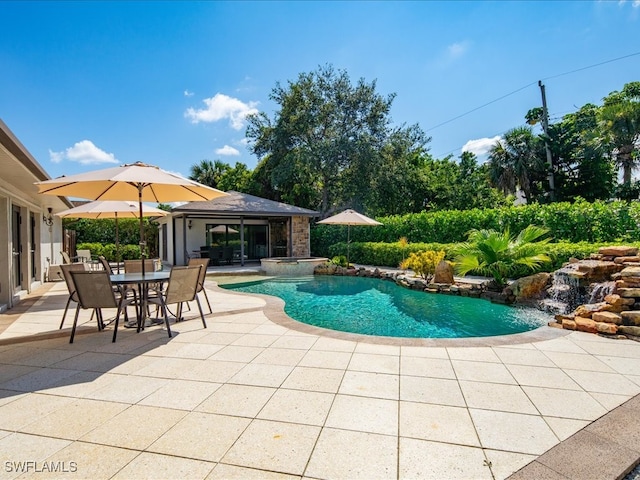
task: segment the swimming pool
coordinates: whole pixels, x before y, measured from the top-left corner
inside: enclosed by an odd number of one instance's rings
[[[417,338],[460,338],[505,335],[526,332],[547,324],[552,318],[539,310],[512,307],[472,298],[438,294],[430,294],[400,287],[393,282],[370,278],[339,276],[308,276],[293,278],[273,278],[253,282],[219,285],[223,288],[240,292],[264,294],[279,297],[285,301],[285,312],[295,320],[315,326],[345,332],[379,336]]]

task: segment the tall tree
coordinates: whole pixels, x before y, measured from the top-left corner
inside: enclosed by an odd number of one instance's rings
[[[517,127],[505,133],[504,137],[496,142],[489,152],[489,172],[492,183],[506,193],[515,193],[518,186],[529,204],[533,199],[534,187],[533,183],[539,176],[544,167],[537,152],[537,137],[534,136],[530,127]]]
[[[390,108],[395,95],[382,96],[376,93],[376,82],[366,83],[362,78],[353,86],[346,71],[336,71],[329,65],[309,73],[302,73],[295,82],[289,82],[286,88],[277,83],[269,98],[281,107],[272,120],[264,112],[248,117],[247,138],[251,139],[251,149],[261,160],[262,180],[268,179],[274,192],[300,206],[319,210],[324,215],[341,208],[366,205],[372,173],[379,171],[382,150],[389,140],[391,133]]]
[[[632,171],[640,162],[639,146],[640,140],[640,82],[632,82],[625,85],[620,92],[614,91],[603,99],[603,105],[600,111],[600,119],[605,139],[608,141],[613,150],[614,158],[623,171],[623,184],[627,186],[631,185]]]
[[[600,108],[592,104],[586,104],[576,112],[565,115],[560,122],[550,125],[548,142],[552,151],[555,166],[556,200],[560,201],[573,200],[578,196],[590,201],[601,199],[605,200],[611,198],[616,181],[614,165],[599,135],[598,117]]]
[[[236,162],[235,167],[230,167],[223,172],[218,182],[217,188],[224,191],[232,190],[245,193],[249,193],[252,173],[243,162]]]

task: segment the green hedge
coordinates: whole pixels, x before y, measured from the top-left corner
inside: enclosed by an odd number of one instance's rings
[[[546,227],[550,231],[549,236],[556,242],[605,242],[626,243],[640,240],[640,203],[619,201],[609,202],[598,201],[591,203],[580,199],[573,203],[564,202],[541,205],[537,204],[490,209],[456,210],[400,215],[375,218],[384,224],[374,227],[357,226],[351,227],[350,237],[352,242],[376,242],[395,243],[402,237],[406,237],[410,243],[441,243],[446,244],[464,241],[469,230],[474,229],[493,229],[501,231],[508,227],[511,232],[519,232],[530,224]],[[311,248],[314,255],[329,256],[329,247],[335,244],[347,241],[347,226],[325,225],[315,225],[311,231]]]
[[[92,256],[104,256],[109,262],[116,261],[116,248],[115,244],[104,244],[93,242],[85,242],[76,244],[76,250],[81,249],[87,249],[91,251]],[[140,259],[140,249],[139,245],[119,245],[120,253],[120,260]]]
[[[349,262],[367,265],[397,268],[402,260],[408,256],[410,252],[415,252],[423,250],[445,250],[445,259],[453,260],[456,254],[457,243],[410,243],[404,250],[398,242],[391,243],[377,242],[351,242],[349,250]],[[547,253],[552,257],[553,263],[545,267],[544,271],[553,271],[559,268],[571,258],[583,259],[588,257],[591,253],[596,253],[600,247],[618,244],[620,242],[601,242],[597,243],[583,242],[559,242],[548,244]],[[347,253],[346,241],[329,246],[329,258]],[[640,242],[624,242],[625,245],[640,247]],[[523,271],[523,276],[531,273]]]

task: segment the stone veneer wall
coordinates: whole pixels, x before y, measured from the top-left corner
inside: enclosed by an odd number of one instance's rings
[[[309,217],[303,216],[292,216],[292,232],[293,236],[292,255],[294,257],[310,257],[310,224]]]

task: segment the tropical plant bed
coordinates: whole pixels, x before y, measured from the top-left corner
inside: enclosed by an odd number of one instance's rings
[[[428,293],[437,293],[477,298],[484,298],[499,303],[513,303],[512,298],[499,292],[492,292],[487,289],[491,279],[481,280],[471,280],[464,282],[459,280],[454,283],[431,282],[403,271],[366,267],[348,268],[328,263],[316,267],[313,274],[320,275],[359,276],[392,281],[405,288],[424,291]]]

